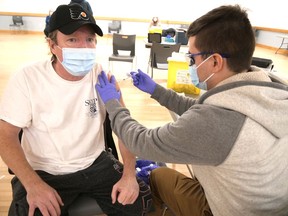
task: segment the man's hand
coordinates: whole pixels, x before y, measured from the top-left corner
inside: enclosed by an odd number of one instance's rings
[[[60,206],[64,205],[59,195],[55,190],[42,180],[39,176],[33,169],[28,162],[26,158],[23,150],[20,144],[18,136],[21,128],[20,128],[2,120],[0,120],[0,155],[2,159],[18,178],[27,192],[26,198],[29,206],[29,212],[26,216],[33,216],[36,208],[40,210],[43,216],[61,216],[61,211]]]
[[[117,201],[116,200],[123,205],[132,204],[135,202],[139,194],[139,186],[135,176],[128,177],[123,175],[121,179],[113,186],[112,193],[111,192],[112,203],[114,203]]]
[[[134,86],[135,86],[139,89],[143,91],[152,95],[156,87],[156,84],[154,80],[149,76],[145,73],[138,69],[138,73],[136,72],[130,72],[130,73],[132,77]]]
[[[114,76],[112,75],[109,82],[105,72],[103,70],[98,76],[98,84],[96,84],[95,88],[96,88],[102,100],[105,104],[110,100],[116,99],[119,100],[120,98],[120,91],[117,91],[116,86],[116,80]]]
[[[61,211],[60,206],[64,205],[61,198],[55,189],[54,189],[44,182],[39,182],[34,185],[34,186],[27,189],[27,201],[29,205],[29,216],[33,216],[36,208],[38,208],[41,212],[43,216],[59,216],[61,215]]]

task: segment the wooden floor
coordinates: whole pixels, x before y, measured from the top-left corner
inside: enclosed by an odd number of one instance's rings
[[[0,56],[0,98],[10,76],[19,67],[30,62],[50,57],[49,51],[43,35],[38,34],[4,33],[0,33],[0,45],[1,49]],[[168,111],[153,100],[146,94],[140,91],[133,86],[130,79],[124,79],[127,78],[125,74],[131,70],[130,64],[125,63],[113,65],[113,72],[117,78],[119,80],[126,106],[130,109],[131,115],[141,123],[147,127],[152,128],[162,125],[172,120]],[[10,181],[12,176],[8,174],[6,165],[5,165],[0,158],[0,216],[7,216],[7,211],[11,201],[11,192]],[[274,69],[277,71],[276,73],[288,80],[288,58],[286,55],[278,54],[274,54],[275,50],[273,50],[257,47],[254,56],[272,59],[275,65]],[[108,56],[112,53],[111,38],[107,36],[102,38],[98,37],[97,54],[97,61],[102,64],[104,68],[108,68]],[[145,71],[147,70],[147,65],[149,53],[149,49],[145,48],[145,43],[143,38],[138,38],[136,44],[137,68],[140,68]],[[167,79],[167,71],[166,73],[160,70],[155,74],[154,79],[161,84],[166,85]],[[187,168],[185,165],[168,164],[168,166],[178,170],[184,174],[189,175]],[[187,52],[186,48],[183,48],[182,52]]]

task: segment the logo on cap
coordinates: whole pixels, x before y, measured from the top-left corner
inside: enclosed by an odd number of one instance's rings
[[[80,10],[78,10],[74,8],[70,8],[69,11],[70,9],[70,15],[71,19],[76,20],[89,20],[89,18],[86,13]]]

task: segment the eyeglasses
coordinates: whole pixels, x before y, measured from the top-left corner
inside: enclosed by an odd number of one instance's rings
[[[190,54],[192,53],[187,53],[186,56],[188,58],[189,66],[191,66],[195,64],[195,58],[193,57],[200,55],[211,55],[216,53],[212,52],[198,52],[200,53]],[[223,54],[217,53],[223,58],[229,58],[229,55],[227,54]]]

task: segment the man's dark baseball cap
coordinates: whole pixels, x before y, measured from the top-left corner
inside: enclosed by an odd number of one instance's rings
[[[58,6],[56,10],[51,16],[49,23],[46,27],[44,31],[45,35],[48,36],[48,34],[58,29],[60,32],[66,35],[72,34],[74,32],[82,26],[88,24],[92,27],[96,34],[103,37],[103,33],[100,27],[97,25],[95,20],[93,16],[88,12],[84,9],[83,10],[82,6],[76,3],[71,3],[73,4],[66,5],[62,5]]]

